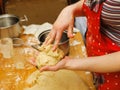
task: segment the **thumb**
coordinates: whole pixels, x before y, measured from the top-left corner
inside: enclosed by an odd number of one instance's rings
[[[45,66],[40,68],[40,72],[47,71],[57,71],[59,69],[55,66]]]

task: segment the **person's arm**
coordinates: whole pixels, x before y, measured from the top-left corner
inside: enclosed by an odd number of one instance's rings
[[[80,59],[72,59],[66,58],[62,60],[57,64],[54,66],[46,66],[41,68],[40,71],[52,70],[53,71],[61,69],[65,69],[78,70],[84,70],[94,72],[98,72],[102,73],[107,72],[115,72],[120,71],[120,51],[118,52],[116,52],[111,54],[100,56],[91,57]]]
[[[80,16],[84,15],[83,12],[82,8],[84,0],[80,0],[80,1],[74,4],[68,6],[64,8],[61,12],[53,25],[53,27],[51,31],[48,35],[44,43],[44,45],[47,45],[51,43],[55,40],[54,46],[53,49],[54,51],[56,49],[61,38],[62,34],[63,31],[66,30],[68,31],[68,37],[71,37],[69,38],[73,37],[73,32],[72,34],[73,30],[74,23],[74,19],[76,16]]]

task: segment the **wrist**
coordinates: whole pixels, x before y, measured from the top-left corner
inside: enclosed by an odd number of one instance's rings
[[[65,68],[67,69],[78,70],[88,70],[89,68],[88,64],[89,66],[89,64],[88,60],[80,59],[73,59],[75,60],[71,59],[73,60],[67,60],[65,64]]]
[[[73,4],[72,8],[73,6],[73,10],[71,11],[73,11],[73,15],[77,17],[78,16],[83,16],[84,15],[82,7],[83,7],[84,0],[82,0],[80,1],[75,4]]]

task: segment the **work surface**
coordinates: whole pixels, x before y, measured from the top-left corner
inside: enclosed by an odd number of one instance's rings
[[[23,90],[25,88],[26,84],[26,82],[25,82],[29,75],[36,70],[36,67],[30,64],[28,61],[30,58],[36,55],[36,50],[31,47],[32,44],[36,44],[37,42],[36,37],[35,39],[34,35],[28,34],[22,34],[20,38],[23,39],[24,43],[24,45],[18,47],[14,47],[14,54],[12,58],[8,59],[3,58],[1,53],[0,56],[0,90]],[[81,34],[78,32],[77,32],[74,37],[75,38],[70,39],[70,45],[69,56],[73,58],[82,58],[87,57],[85,45],[84,45]],[[86,85],[88,85],[90,90],[95,90],[95,88],[93,84],[93,79],[92,74],[88,71],[75,71],[75,73],[77,73]]]

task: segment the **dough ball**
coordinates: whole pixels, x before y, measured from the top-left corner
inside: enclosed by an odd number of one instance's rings
[[[49,46],[42,46],[39,48],[41,52],[40,51],[36,59],[36,63],[39,68],[46,65],[54,65],[61,60],[64,56],[64,53],[61,49],[57,48],[54,52],[52,49],[52,45],[47,45]]]

